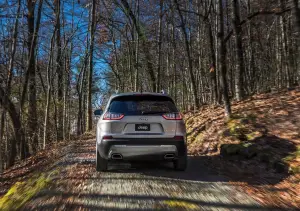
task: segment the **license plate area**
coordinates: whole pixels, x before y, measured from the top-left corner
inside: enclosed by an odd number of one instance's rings
[[[135,131],[150,131],[150,124],[135,124]]]

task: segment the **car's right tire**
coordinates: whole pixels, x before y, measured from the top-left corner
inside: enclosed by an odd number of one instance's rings
[[[108,161],[100,156],[99,152],[98,151],[97,149],[96,151],[96,170],[99,171],[107,171],[108,167]]]
[[[187,167],[187,156],[184,156],[179,158],[173,162],[174,164],[174,169],[178,171],[185,171]]]

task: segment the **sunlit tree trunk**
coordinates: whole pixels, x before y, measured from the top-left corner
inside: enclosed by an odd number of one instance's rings
[[[43,139],[43,149],[47,148],[46,147],[47,141],[46,142],[47,136],[48,126],[49,112],[50,108],[51,92],[52,81],[51,72],[51,65],[53,57],[53,47],[55,34],[55,30],[54,32],[51,39],[50,46],[50,50],[47,67],[47,87],[46,104],[44,120],[44,124]]]
[[[236,98],[238,101],[242,100],[244,96],[243,89],[243,75],[245,71],[244,69],[245,69],[243,53],[242,38],[242,34],[240,22],[240,9],[239,0],[232,0],[232,6],[233,26],[235,37],[236,50],[235,48],[236,63],[235,68],[236,68],[235,75],[235,90]]]

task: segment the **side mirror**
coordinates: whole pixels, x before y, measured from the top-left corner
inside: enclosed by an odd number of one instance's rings
[[[101,116],[103,112],[103,110],[101,109],[98,109],[94,110],[94,115],[97,116]]]

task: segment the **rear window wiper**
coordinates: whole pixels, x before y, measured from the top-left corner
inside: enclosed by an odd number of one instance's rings
[[[155,111],[144,111],[143,110],[142,115],[153,114],[162,114],[167,113],[169,112],[163,111],[159,111],[161,112]]]

